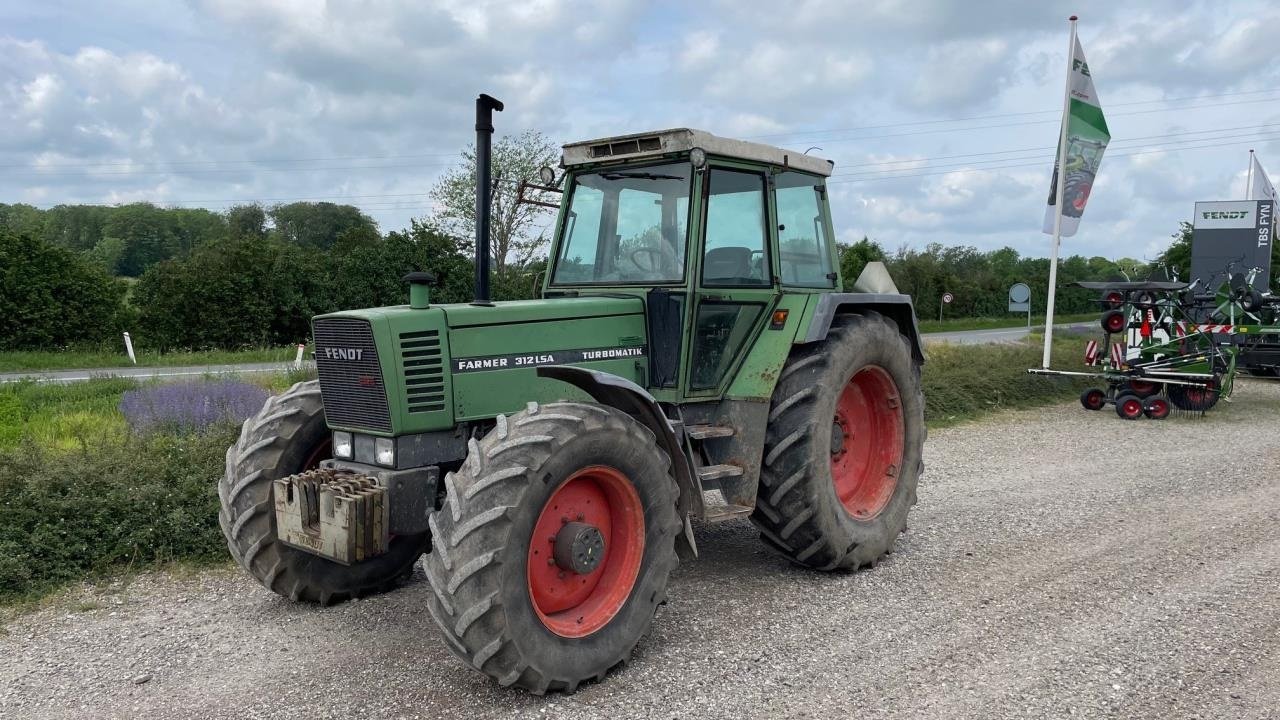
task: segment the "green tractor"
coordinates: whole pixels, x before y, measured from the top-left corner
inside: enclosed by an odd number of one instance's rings
[[[313,320],[318,381],[297,384],[245,423],[220,485],[221,524],[236,561],[264,586],[291,599],[325,604],[390,589],[421,561],[431,590],[426,607],[453,653],[505,686],[570,692],[626,660],[665,600],[669,576],[679,559],[697,556],[693,524],[750,518],[767,546],[796,564],[829,571],[873,566],[891,551],[916,498],[925,432],[920,374],[923,357],[910,297],[899,294],[879,263],[868,267],[854,293],[842,293],[825,181],[833,163],[808,155],[681,128],[570,144],[563,147],[563,177],[546,168],[541,182],[564,193],[540,300],[489,302],[488,281],[491,114],[503,104],[483,94],[477,100],[477,272],[475,301],[467,304],[431,304],[429,275],[411,273],[408,305],[323,314]]]

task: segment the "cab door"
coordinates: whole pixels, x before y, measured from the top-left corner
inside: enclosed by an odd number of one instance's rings
[[[699,216],[696,271],[691,312],[685,378],[685,396],[691,398],[720,396],[735,374],[747,350],[764,325],[780,293],[776,281],[771,183],[769,173],[761,168],[712,164],[701,173],[701,210]]]

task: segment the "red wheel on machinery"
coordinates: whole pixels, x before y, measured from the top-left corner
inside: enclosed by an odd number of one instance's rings
[[[1141,398],[1146,398],[1159,393],[1159,386],[1154,382],[1143,380],[1132,380],[1127,383],[1127,391]]]
[[[1136,396],[1131,394],[1126,394],[1116,398],[1115,405],[1117,415],[1123,419],[1130,420],[1136,420],[1142,417],[1144,413],[1144,404],[1142,400]]]
[[[904,423],[899,391],[891,376],[879,366],[867,366],[855,373],[844,386],[837,400],[832,430],[831,455],[831,474],[836,493],[846,512],[858,519],[875,518],[893,496],[904,447]]]
[[[1120,309],[1124,301],[1124,294],[1118,291],[1110,291],[1104,296],[1103,303],[1104,309],[1116,310]]]
[[[643,506],[631,481],[616,468],[597,465],[581,469],[565,480],[548,498],[534,526],[529,546],[527,574],[530,594],[537,616],[549,630],[562,637],[577,638],[592,634],[609,623],[625,603],[635,584],[643,555],[645,539],[645,522]]]
[[[1094,411],[1099,411],[1105,406],[1106,398],[1106,394],[1102,389],[1092,388],[1084,391],[1080,397],[1080,402],[1084,409]]]
[[[1170,413],[1170,403],[1162,397],[1147,398],[1143,411],[1146,416],[1151,419],[1158,420],[1167,418]]]
[[[1110,310],[1102,315],[1101,320],[1101,325],[1104,331],[1110,334],[1122,332],[1126,327],[1128,323],[1125,313],[1120,310]]]

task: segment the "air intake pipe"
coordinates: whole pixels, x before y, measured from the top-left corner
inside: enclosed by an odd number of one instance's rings
[[[492,189],[491,142],[494,129],[492,119],[493,111],[503,112],[504,106],[502,102],[486,94],[480,94],[476,101],[476,213],[476,278],[473,305],[490,306],[490,232]]]

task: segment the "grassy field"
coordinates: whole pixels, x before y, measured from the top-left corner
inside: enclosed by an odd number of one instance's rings
[[[991,318],[949,318],[941,321],[926,319],[920,320],[920,332],[925,333],[966,331],[1026,327],[1026,315],[1012,315],[1007,317]],[[1055,324],[1082,322],[1096,320],[1100,313],[1085,313],[1081,314],[1055,315]],[[1032,314],[1032,326],[1042,328],[1045,318],[1043,314]]]
[[[122,348],[115,350],[24,351],[0,352],[0,373],[73,369],[108,369],[132,366]],[[141,350],[136,353],[138,366],[150,367],[194,366],[268,362],[292,363],[296,356],[296,345],[287,347],[250,349],[235,351],[200,351],[161,353]],[[311,349],[309,345],[304,356],[309,357]]]
[[[139,431],[121,409],[124,393],[141,388],[163,396],[165,385],[107,378],[69,384],[14,383],[0,386],[0,517],[0,605],[26,606],[65,584],[88,578],[116,577],[122,572],[177,563],[224,562],[227,553],[217,523],[216,481],[222,472],[225,449],[236,438],[237,422],[226,420],[192,432],[170,429]],[[922,376],[926,401],[926,421],[934,427],[958,423],[1004,408],[1042,405],[1076,396],[1081,382],[1027,375],[1026,368],[1037,365],[1041,353],[1035,338],[1027,344],[930,347]],[[245,380],[277,393],[307,373],[252,375]],[[1056,356],[1064,360],[1078,356],[1079,338],[1057,340]],[[227,377],[209,377],[208,387],[226,386]]]

